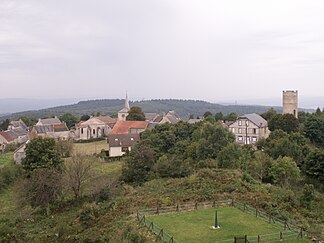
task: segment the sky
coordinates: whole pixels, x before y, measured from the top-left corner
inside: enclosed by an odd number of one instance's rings
[[[217,102],[229,102],[249,100],[266,100],[274,98],[281,98],[282,90],[298,90],[301,97],[324,97],[324,0],[318,0],[179,0],[67,0],[0,0],[0,98],[35,98],[39,99],[94,98],[124,98],[126,89],[131,100],[166,98],[195,99]]]

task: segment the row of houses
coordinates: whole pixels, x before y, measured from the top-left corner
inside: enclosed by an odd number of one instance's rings
[[[69,130],[65,123],[61,122],[58,117],[41,119],[35,124],[30,131],[24,122],[20,120],[10,122],[9,126],[7,131],[0,132],[0,149],[4,150],[5,146],[12,143],[17,144],[22,144],[33,138],[38,136],[45,137],[51,137],[57,140],[88,140],[102,138],[107,138],[109,153],[110,157],[114,157],[121,156],[131,149],[140,139],[140,133],[149,128],[152,128],[158,125],[168,123],[175,124],[181,120],[174,111],[170,111],[164,114],[150,113],[145,114],[146,121],[127,121],[126,119],[130,110],[127,94],[126,96],[124,108],[118,112],[118,118],[113,118],[109,116],[101,116],[91,117],[86,121],[81,121],[75,125],[75,129]],[[223,126],[227,128],[235,135],[235,139],[238,144],[255,144],[259,139],[268,137],[270,132],[268,128],[267,121],[256,113],[239,116],[236,121],[223,123]],[[17,161],[21,161],[21,154],[23,154],[24,146],[22,146],[16,151],[18,155]],[[204,119],[190,119],[187,123],[194,123],[202,121]]]

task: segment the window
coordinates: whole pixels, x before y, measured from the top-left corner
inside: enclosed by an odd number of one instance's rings
[[[122,147],[122,152],[127,152],[128,151],[128,147]]]
[[[239,126],[242,126],[242,120],[239,120],[238,123]]]
[[[243,141],[243,137],[242,136],[238,136],[238,141]]]
[[[249,121],[247,119],[245,122],[246,127],[247,126],[249,126]]]
[[[131,138],[131,141],[135,140],[133,139],[135,138]]]
[[[256,134],[257,133],[257,129],[255,128],[253,128],[253,134]]]
[[[115,138],[115,141],[118,141],[118,138]]]
[[[232,133],[235,133],[235,128],[232,128]]]
[[[240,134],[242,134],[242,129],[240,127],[238,130],[239,135]]]
[[[252,137],[252,141],[254,144],[257,140],[257,137]]]
[[[93,129],[93,134],[95,134],[95,129]]]
[[[81,134],[83,134],[83,128],[81,128]]]

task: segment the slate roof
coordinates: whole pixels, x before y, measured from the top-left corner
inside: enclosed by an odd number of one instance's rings
[[[130,129],[146,129],[148,126],[149,122],[147,121],[117,121],[117,122],[113,128],[111,134],[129,134]]]
[[[21,120],[17,120],[19,121],[12,121],[8,124],[14,127],[15,128],[19,128],[19,127],[25,130],[29,129],[28,128],[26,124]]]
[[[18,135],[16,136],[23,136],[27,135],[28,131],[20,127],[10,130],[15,133],[16,134]]]
[[[251,121],[252,122],[257,126],[261,128],[262,127],[267,127],[268,125],[267,121],[262,117],[259,115],[255,113],[251,113],[253,114],[246,114],[241,116],[240,115],[238,119],[245,119],[245,118]]]
[[[150,121],[154,119],[157,115],[157,113],[145,113],[145,119]]]
[[[61,124],[62,122],[56,117],[53,118],[39,119],[38,123],[36,124],[41,125],[48,125]]]
[[[44,134],[49,132],[53,132],[53,126],[51,125],[36,125],[32,128],[36,131],[37,134]]]
[[[110,147],[133,147],[140,139],[140,138],[139,134],[110,134],[108,137],[109,148]]]

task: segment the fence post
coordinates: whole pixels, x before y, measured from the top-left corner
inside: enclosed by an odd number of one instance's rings
[[[162,240],[164,238],[163,233],[163,229],[161,229],[159,235],[161,238]]]
[[[281,231],[280,233],[280,240],[284,239],[283,238],[283,235]]]
[[[234,239],[234,243],[236,243],[237,242],[236,237],[235,235]]]
[[[247,239],[247,235],[245,235],[245,243],[248,243]]]
[[[159,205],[157,208],[156,214],[160,215],[159,214]]]
[[[216,206],[216,202],[214,200],[213,203],[212,207],[214,208]]]
[[[179,204],[177,204],[176,209],[177,212],[179,212]]]
[[[300,228],[300,237],[302,240],[303,236],[303,230],[304,229]]]
[[[169,241],[169,243],[174,243],[173,237],[172,235]]]
[[[198,207],[198,203],[196,201],[195,205],[195,209],[196,211]]]
[[[261,241],[260,235],[258,235],[258,243],[262,242]]]
[[[259,217],[257,216],[258,212],[257,208],[256,207],[256,217]]]

